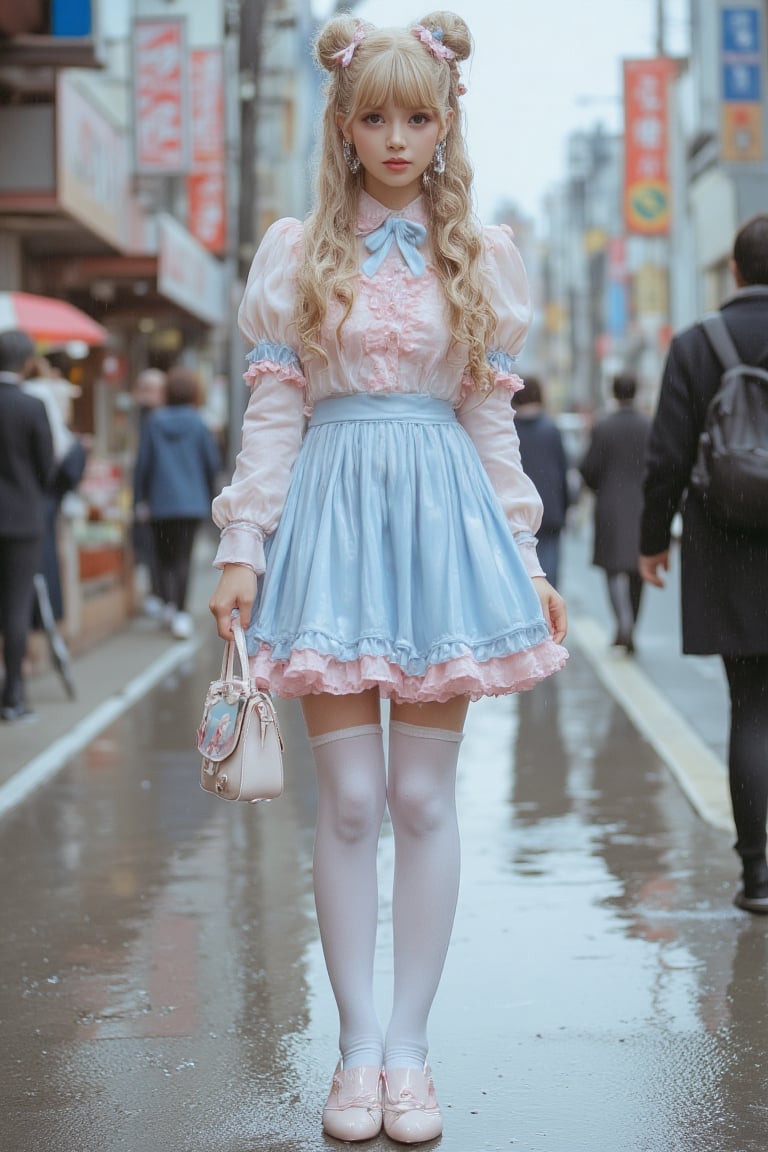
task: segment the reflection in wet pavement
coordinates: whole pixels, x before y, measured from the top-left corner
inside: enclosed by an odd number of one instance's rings
[[[479,702],[471,709],[458,780],[464,867],[458,918],[431,1029],[431,1059],[446,1120],[440,1149],[462,1152],[515,1148],[556,1152],[757,1152],[765,1149],[768,925],[731,908],[736,866],[727,836],[700,823],[665,770],[575,652],[564,674],[517,699]],[[336,1056],[336,1021],[315,927],[310,870],[315,794],[298,708],[283,706],[287,793],[275,803],[255,809],[221,803],[199,791],[192,743],[198,707],[214,668],[190,667],[148,697],[99,738],[38,796],[10,814],[0,826],[4,927],[0,974],[2,1149],[14,1152],[326,1150],[340,1146],[320,1133],[319,1116]],[[393,842],[386,826],[381,845],[382,920],[376,967],[382,1015],[388,1008],[391,940],[388,921]],[[395,1147],[383,1136],[366,1148]]]

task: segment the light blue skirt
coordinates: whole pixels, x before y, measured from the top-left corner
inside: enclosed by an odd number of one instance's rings
[[[563,665],[567,652],[552,642],[535,592],[502,509],[474,447],[450,404],[424,395],[358,394],[324,400],[317,404],[295,466],[279,528],[266,542],[267,566],[247,635],[252,673],[260,686],[286,697],[321,692],[346,694],[374,687],[397,700],[444,700],[459,695],[495,695],[527,688]]]

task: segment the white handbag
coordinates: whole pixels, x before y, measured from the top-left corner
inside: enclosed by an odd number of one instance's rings
[[[281,796],[283,788],[282,740],[273,703],[269,694],[257,689],[250,677],[245,637],[238,618],[233,618],[234,639],[226,642],[220,679],[212,682],[206,696],[202,718],[197,734],[197,746],[202,758],[200,782],[204,790],[227,800],[238,800],[252,803]],[[235,675],[235,652],[240,664],[240,677]]]

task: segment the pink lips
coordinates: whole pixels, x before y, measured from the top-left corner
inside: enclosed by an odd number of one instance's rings
[[[399,171],[403,170],[409,166],[409,162],[402,160],[391,160],[385,162],[385,166],[395,171]]]

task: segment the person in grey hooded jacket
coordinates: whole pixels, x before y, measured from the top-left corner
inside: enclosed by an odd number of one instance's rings
[[[189,369],[177,367],[170,370],[167,378],[166,405],[149,413],[143,426],[137,455],[134,484],[137,517],[147,517],[153,534],[157,556],[159,593],[166,606],[165,616],[175,637],[183,639],[192,635],[193,623],[186,609],[192,551],[201,520],[209,518],[220,462],[218,448],[211,432],[196,409],[200,390],[197,375]]]

